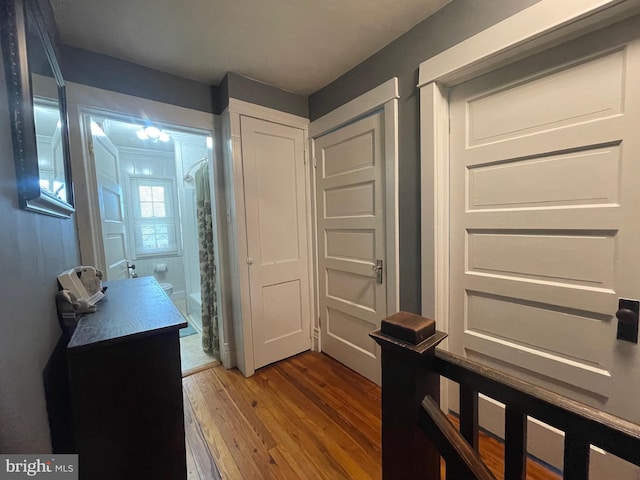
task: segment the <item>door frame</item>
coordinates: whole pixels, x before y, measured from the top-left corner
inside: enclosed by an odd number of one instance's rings
[[[152,121],[209,132],[214,140],[214,155],[221,157],[219,145],[220,119],[218,115],[101,89],[67,81],[67,91],[71,160],[71,166],[74,177],[74,193],[76,201],[76,218],[81,260],[84,265],[95,265],[101,256],[99,252],[103,251],[95,171],[95,167],[90,160],[87,139],[83,124],[84,118],[93,115],[105,115],[126,120],[128,116],[138,118],[144,115]],[[224,212],[224,198],[220,195],[223,188],[222,177],[216,169],[223,164],[220,160],[210,170],[210,182],[215,196],[218,237],[223,237],[226,223],[221,221],[221,212]],[[231,355],[227,347],[232,330],[227,321],[227,308],[218,295],[218,309],[220,321],[220,354],[223,365],[230,367]],[[223,292],[232,287],[224,282],[226,266],[219,261],[219,289]],[[225,255],[224,244],[221,243],[221,256]]]
[[[229,103],[221,115],[222,121],[223,155],[227,188],[227,205],[226,218],[228,223],[230,266],[229,279],[232,286],[233,299],[228,299],[230,303],[229,311],[232,323],[230,327],[234,334],[234,350],[233,363],[247,378],[255,373],[255,367],[253,345],[249,271],[246,263],[248,256],[245,197],[241,135],[241,116],[246,116],[303,130],[304,160],[305,169],[309,167],[307,143],[309,127],[309,119],[233,98],[229,98]],[[305,197],[307,221],[306,230],[311,233],[310,212],[311,205],[309,177],[305,174]],[[309,293],[311,299],[315,286],[312,277],[309,283]],[[307,250],[311,253],[311,235],[307,235]],[[308,268],[311,273],[311,255],[308,254]]]
[[[568,0],[561,2],[554,0],[543,0],[421,63],[419,69],[420,108],[421,228],[422,315],[435,319],[438,331],[449,332],[450,271],[449,178],[449,88],[516,61],[528,55],[542,51],[576,37],[609,25],[640,12],[640,0]],[[441,391],[441,405],[449,408],[448,390],[443,379]]]
[[[313,346],[315,351],[321,351],[321,338],[319,299],[318,240],[318,221],[316,211],[316,174],[315,139],[325,134],[354,122],[377,110],[384,110],[384,120],[385,144],[384,151],[385,173],[385,220],[387,299],[387,316],[397,312],[399,308],[399,260],[398,237],[399,233],[398,212],[398,101],[399,97],[398,78],[394,77],[380,85],[313,121],[309,127],[309,140],[312,163],[310,170],[310,181],[312,192],[312,204],[311,216],[313,228],[311,237],[313,238],[313,277],[314,291],[312,304],[314,313],[312,326]]]
[[[67,86],[67,94],[72,160],[72,167],[76,180],[74,184],[74,193],[76,197],[76,212],[81,259],[86,264],[95,264],[102,240],[97,234],[99,230],[98,225],[100,221],[98,207],[95,203],[97,196],[94,167],[89,162],[87,139],[82,121],[88,115],[105,115],[116,118],[129,116],[139,118],[142,112],[152,121],[193,128],[210,132],[213,136],[220,129],[216,117],[210,113],[202,112],[127,95],[69,82]]]

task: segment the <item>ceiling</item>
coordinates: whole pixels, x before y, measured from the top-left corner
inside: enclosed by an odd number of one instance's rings
[[[61,39],[63,43],[217,86],[228,70],[296,93],[307,95],[315,92],[355,66],[445,5],[451,0],[108,0],[51,0]]]
[[[144,127],[139,123],[135,123],[122,121],[95,116],[92,116],[92,121],[95,121],[116,147],[126,147],[142,149],[163,151],[174,153],[174,143],[171,139],[167,142],[144,140],[139,139],[136,132]]]

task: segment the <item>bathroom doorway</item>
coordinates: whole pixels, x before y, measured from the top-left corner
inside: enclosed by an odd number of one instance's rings
[[[107,280],[130,277],[153,276],[187,320],[189,327],[181,331],[181,349],[183,353],[183,373],[219,360],[201,348],[202,321],[201,272],[199,253],[198,216],[195,196],[212,185],[209,170],[214,158],[212,133],[128,116],[100,113],[85,114],[83,119],[85,133],[89,139],[90,166],[94,169],[102,244],[103,269]],[[212,208],[213,238],[217,238],[215,212]],[[197,192],[195,179],[199,179]],[[214,199],[209,190],[206,195]]]

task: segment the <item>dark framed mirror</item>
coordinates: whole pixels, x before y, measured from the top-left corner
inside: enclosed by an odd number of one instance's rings
[[[74,211],[73,187],[71,178],[68,125],[65,84],[57,58],[55,49],[37,0],[2,0],[0,4],[3,10],[2,15],[1,34],[11,120],[19,206],[24,209],[54,216],[69,218]]]

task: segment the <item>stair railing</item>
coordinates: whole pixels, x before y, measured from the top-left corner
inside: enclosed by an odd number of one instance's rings
[[[588,480],[591,444],[635,465],[640,465],[640,426],[451,353],[435,347],[448,335],[435,330],[435,321],[410,313],[400,312],[384,320],[380,329],[370,335],[382,348],[382,456],[383,480],[440,480],[440,457],[446,459],[446,480],[494,479],[478,454],[478,399],[480,393],[505,404],[505,480],[524,480],[526,476],[527,417],[535,418],[565,433],[563,479],[568,480]],[[456,429],[439,407],[441,375],[460,384],[460,429]]]

